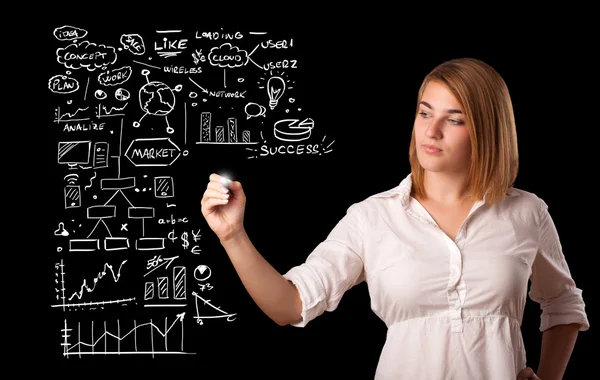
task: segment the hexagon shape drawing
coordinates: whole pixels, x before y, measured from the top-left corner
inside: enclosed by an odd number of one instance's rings
[[[125,156],[131,161],[134,166],[170,166],[181,154],[180,148],[168,138],[139,138],[132,141],[125,153]]]

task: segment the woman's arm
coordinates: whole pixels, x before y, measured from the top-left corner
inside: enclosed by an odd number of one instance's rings
[[[536,374],[541,380],[560,380],[562,379],[572,352],[574,348],[580,326],[579,323],[566,324],[556,325],[546,330],[542,334],[542,345],[539,365]]]

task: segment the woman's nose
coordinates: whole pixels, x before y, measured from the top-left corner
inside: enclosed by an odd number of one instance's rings
[[[441,136],[442,133],[441,128],[442,124],[440,121],[432,119],[425,131],[426,135],[429,137],[437,137]]]

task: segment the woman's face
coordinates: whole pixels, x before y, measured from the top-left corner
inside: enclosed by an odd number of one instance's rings
[[[438,82],[429,82],[425,89],[419,107],[419,111],[414,123],[414,127],[417,156],[421,165],[426,171],[462,173],[468,172],[471,155],[471,145],[464,112],[458,101],[445,85]],[[427,145],[435,146],[430,150]]]

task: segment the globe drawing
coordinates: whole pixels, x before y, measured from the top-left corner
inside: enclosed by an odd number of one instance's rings
[[[172,90],[165,84],[161,82],[153,81],[155,82],[150,82],[141,87],[139,94],[140,106],[143,110],[149,114],[159,116],[164,116],[168,114],[173,110],[175,103],[175,98]]]

